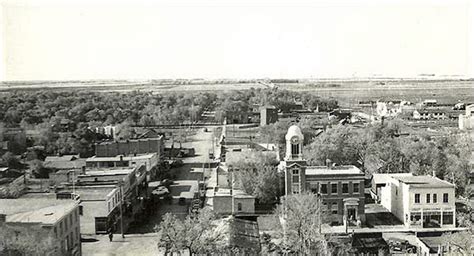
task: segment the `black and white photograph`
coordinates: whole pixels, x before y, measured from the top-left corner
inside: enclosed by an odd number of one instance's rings
[[[0,0],[0,256],[251,256],[255,255],[336,256],[429,256],[474,255],[474,1],[465,0]]]

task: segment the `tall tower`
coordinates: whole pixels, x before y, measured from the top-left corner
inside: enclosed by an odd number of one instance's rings
[[[299,161],[303,160],[302,146],[303,144],[304,137],[299,127],[295,125],[292,125],[288,130],[287,134],[285,135],[286,143],[286,150],[285,161]]]
[[[306,162],[303,157],[303,143],[304,137],[302,133],[300,128],[296,125],[292,125],[285,136],[286,142],[286,152],[284,160],[285,180],[285,194],[297,194],[305,190],[305,186],[306,180],[305,178]]]

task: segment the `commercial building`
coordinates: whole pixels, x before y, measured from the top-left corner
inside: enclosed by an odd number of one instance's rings
[[[32,235],[40,237],[52,236],[52,239],[59,244],[60,255],[72,255],[76,256],[81,255],[81,234],[78,202],[70,200],[63,200],[35,198],[20,198],[18,199],[0,199],[0,226],[5,225],[15,230],[22,236],[21,232],[28,232],[28,235]],[[30,233],[34,231],[37,233]]]
[[[372,198],[378,202],[380,202],[381,194],[381,189],[386,186],[388,182],[389,182],[391,177],[412,176],[414,176],[410,173],[387,173],[389,174],[383,173],[375,173],[372,175],[371,184],[371,190],[370,190]]]
[[[84,234],[95,234],[106,233],[110,231],[120,233],[122,224],[126,232],[129,223],[138,218],[140,214],[144,209],[146,205],[145,201],[149,198],[148,189],[148,184],[146,178],[146,170],[144,165],[128,168],[120,168],[87,170],[85,174],[78,175],[75,183],[67,185],[57,191],[57,195],[73,194],[80,199],[81,221],[82,229]]]
[[[99,143],[95,145],[95,152],[97,157],[114,157],[120,155],[125,155],[146,154],[155,153],[159,156],[163,155],[164,149],[164,138],[165,137],[161,136],[157,138],[152,138],[132,140],[122,140],[118,141],[108,142]]]
[[[134,167],[144,165],[147,172],[147,177],[149,182],[154,176],[156,171],[155,168],[158,164],[160,159],[158,153],[150,153],[148,154],[135,155],[131,155],[125,156],[121,155],[110,157],[102,157],[94,156],[86,159],[86,167],[90,169],[91,168],[105,168],[128,167]]]
[[[43,166],[50,169],[57,170],[63,170],[82,169],[86,164],[84,159],[80,159],[78,155],[64,155],[60,156],[47,156],[45,159]]]
[[[359,225],[365,222],[364,203],[364,175],[361,170],[354,166],[307,166],[307,163],[303,156],[303,143],[304,137],[299,127],[294,125],[289,128],[285,137],[286,141],[286,154],[284,159],[279,166],[280,171],[284,172],[285,194],[287,195],[300,193],[304,191],[309,191],[321,195],[323,209],[327,212],[327,221],[347,225]]]
[[[389,178],[386,186],[381,188],[381,204],[391,212],[408,227],[436,228],[443,227],[455,227],[455,188],[453,184],[435,177],[429,176],[394,176]]]

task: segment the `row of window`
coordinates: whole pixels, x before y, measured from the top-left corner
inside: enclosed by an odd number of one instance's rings
[[[57,234],[57,231],[55,226],[54,229],[54,233],[57,235],[61,236],[63,233],[63,232],[67,232],[68,228],[73,226],[73,221],[77,223],[78,222],[79,214],[79,209],[74,211],[73,212],[65,217],[59,224],[59,234]]]
[[[321,186],[320,190],[321,194],[328,194],[328,186],[330,186],[331,190],[331,194],[338,194],[338,183],[330,183],[326,184],[322,183]],[[359,194],[360,192],[360,188],[359,183],[353,183],[352,186],[352,194]],[[349,194],[349,183],[342,183],[342,194]],[[316,185],[316,186],[312,188],[313,193],[318,193],[319,191],[318,185]]]
[[[428,194],[430,193],[426,194],[426,203],[437,203],[438,201],[438,199],[437,194]],[[443,203],[448,203],[449,201],[449,194],[447,193],[443,193]],[[416,193],[414,199],[416,204],[420,203],[420,194]]]

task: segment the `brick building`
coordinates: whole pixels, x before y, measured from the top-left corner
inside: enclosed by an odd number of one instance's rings
[[[120,155],[127,155],[142,154],[155,153],[159,156],[163,155],[164,149],[164,138],[165,137],[161,136],[157,138],[151,138],[132,140],[122,140],[118,141],[108,142],[99,143],[95,145],[95,152],[97,157],[114,157]]]
[[[284,172],[285,182],[285,195],[296,194],[306,191],[320,194],[322,201],[323,211],[327,212],[327,221],[342,224],[356,225],[358,222],[365,223],[365,216],[364,209],[365,205],[364,198],[364,175],[362,171],[354,166],[307,166],[307,163],[303,156],[302,148],[304,137],[299,127],[293,124],[289,129],[285,137],[286,141],[286,153],[284,161],[280,162],[279,169]]]

